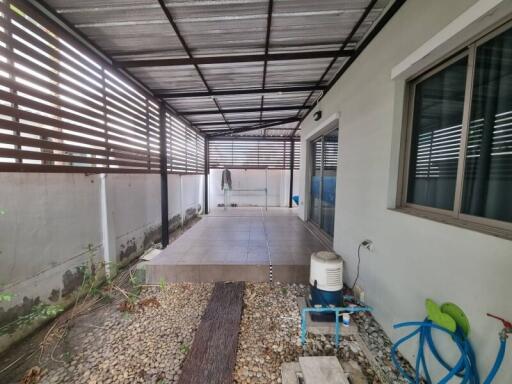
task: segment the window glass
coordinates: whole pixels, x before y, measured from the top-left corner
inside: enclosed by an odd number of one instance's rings
[[[469,130],[461,211],[466,214],[512,222],[512,28],[477,48]]]
[[[321,193],[322,159],[322,152],[323,154],[322,145],[322,139],[318,139],[318,140],[312,143],[312,165],[311,190],[310,194],[311,194],[310,204],[311,204],[310,220],[319,225],[321,224]]]
[[[465,57],[418,83],[415,88],[413,118],[411,151],[409,171],[407,202],[424,206],[448,210],[452,210],[454,205],[455,191],[463,114],[466,73],[467,69],[467,57]]]
[[[321,224],[321,228],[327,233],[332,236],[334,235],[335,206],[336,190],[336,184],[338,160],[338,129],[335,129],[324,136],[324,145],[323,168],[322,181]]]

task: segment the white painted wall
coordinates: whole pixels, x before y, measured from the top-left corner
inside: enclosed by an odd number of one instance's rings
[[[261,189],[268,188],[268,207],[287,207],[289,203],[289,194],[290,172],[287,170],[237,169],[231,169],[232,183],[233,191],[230,192],[230,203],[236,203],[240,206],[265,206],[265,192]],[[211,209],[224,202],[224,193],[221,189],[222,169],[211,169],[209,180],[209,198]],[[294,194],[298,193],[298,171],[294,171]],[[237,189],[259,189],[259,191],[237,191]]]
[[[112,213],[116,238],[116,255],[120,256],[124,250],[126,254],[126,248],[136,245],[137,255],[153,241],[155,236],[159,236],[161,221],[160,190],[160,176],[155,174],[150,175],[138,174],[121,175],[113,174],[107,175],[110,197],[113,202],[112,207]],[[204,177],[200,175],[168,175],[168,189],[169,219],[180,214],[183,220],[188,209],[193,208],[199,212],[203,204],[203,183]]]
[[[0,302],[0,319],[6,322],[12,312],[28,308],[39,302],[51,302],[52,292],[56,293],[56,299],[60,300],[61,293],[73,285],[69,281],[65,282],[65,276],[72,277],[78,267],[85,264],[92,257],[96,262],[102,259],[101,246],[102,238],[99,217],[99,176],[86,176],[78,174],[44,174],[0,173],[0,209],[3,213],[0,217],[0,288],[16,295],[11,302]],[[16,335],[0,337],[0,351],[20,336]],[[88,250],[90,244],[92,252]]]
[[[404,333],[393,330],[392,325],[400,321],[424,319],[424,300],[429,297],[439,302],[452,301],[460,305],[469,316],[472,326],[471,339],[477,353],[481,375],[485,377],[496,355],[501,324],[486,317],[486,312],[496,313],[512,320],[512,306],[510,296],[512,289],[512,242],[473,231],[405,214],[391,209],[395,200],[403,100],[404,78],[391,78],[392,69],[474,4],[481,5],[480,1],[471,0],[433,1],[409,0],[374,40],[316,108],[323,111],[323,121],[313,122],[311,113],[302,125],[300,188],[302,196],[307,191],[306,167],[306,137],[310,135],[332,115],[340,113],[340,157],[338,171],[336,218],[334,241],[334,248],[345,260],[345,281],[351,283],[355,277],[357,244],[365,238],[373,239],[375,246],[374,252],[362,251],[361,274],[359,283],[365,290],[368,303],[375,307],[375,316],[394,341]],[[510,347],[496,383],[512,383],[512,355]],[[478,26],[504,16],[503,8],[498,8],[479,22]],[[414,359],[414,345],[403,350],[409,359]],[[300,205],[300,216],[305,219],[307,200]],[[473,25],[472,32],[478,33],[477,25]],[[489,3],[511,3],[485,0]]]
[[[92,257],[98,262],[103,260],[103,245],[100,200],[100,175],[24,173],[0,173],[0,232],[0,289],[15,293],[14,301],[0,303],[0,318],[10,309],[37,299],[48,303],[54,289],[59,293],[64,289],[64,274],[76,272],[76,268],[83,265]],[[110,217],[110,237],[113,243],[114,256],[112,262],[124,262],[140,255],[160,234],[161,215],[160,204],[160,176],[153,174],[106,174],[107,212]],[[191,208],[198,208],[203,206],[203,175],[168,175],[169,203],[169,220]],[[0,338],[0,351],[12,341],[7,338]],[[93,251],[88,251],[89,244]]]

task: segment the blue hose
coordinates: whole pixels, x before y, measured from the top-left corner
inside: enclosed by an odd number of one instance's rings
[[[397,341],[391,348],[391,356],[393,363],[403,377],[411,384],[420,384],[422,376],[428,384],[433,384],[429,373],[425,356],[425,348],[428,347],[434,357],[448,372],[437,384],[446,384],[456,376],[460,378],[460,384],[480,384],[480,379],[476,363],[476,357],[470,342],[458,328],[456,332],[452,332],[427,320],[420,322],[408,322],[396,324],[395,329],[406,327],[417,327],[413,332]],[[438,330],[449,335],[455,343],[461,354],[454,366],[450,366],[443,358],[435,346],[432,337],[432,329]],[[416,372],[415,377],[411,377],[403,368],[398,360],[397,354],[399,346],[417,335],[419,335],[419,344],[415,367]],[[494,379],[503,361],[505,354],[506,342],[506,338],[501,337],[499,350],[494,364],[483,384],[490,384]]]

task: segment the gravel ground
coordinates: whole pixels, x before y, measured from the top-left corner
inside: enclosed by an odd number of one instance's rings
[[[309,335],[304,349],[300,343],[300,318],[297,298],[305,295],[307,290],[304,285],[286,284],[255,284],[247,283],[245,292],[244,305],[234,379],[236,384],[271,383],[281,383],[280,367],[282,363],[298,361],[298,356],[337,356],[341,362],[351,362],[359,367],[369,383],[380,383],[384,382],[397,383],[406,383],[396,376],[389,357],[389,350],[391,343],[372,316],[363,314],[354,316],[359,326],[361,337],[375,356],[374,363],[370,363],[360,343],[356,338],[348,336],[342,338],[339,350],[335,351],[333,337]]]
[[[138,383],[169,384],[177,382],[185,357],[192,344],[194,335],[213,288],[213,284],[197,284],[179,283],[162,286],[143,288],[134,312],[121,312],[116,304],[112,304],[79,319],[69,332],[54,355],[60,362],[55,361],[47,356],[40,362],[27,362],[28,367],[38,365],[41,370],[35,383],[111,384]],[[333,337],[309,335],[304,349],[300,342],[300,321],[298,298],[305,295],[307,289],[305,285],[288,284],[246,283],[243,311],[234,378],[235,384],[281,383],[281,363],[298,361],[299,356],[336,355],[342,364],[349,362],[359,368],[369,383],[406,383],[396,375],[388,354],[392,344],[370,314],[360,314],[352,317],[357,324],[360,332],[360,338],[347,336],[342,337],[340,348],[336,352]],[[12,375],[10,380],[0,382],[19,383],[19,375]],[[369,360],[367,350],[371,351]]]
[[[151,299],[151,305],[140,307],[133,313],[114,311],[104,322],[93,327],[90,332],[75,336],[74,344],[80,345],[73,352],[68,362],[55,369],[47,371],[40,383],[72,383],[81,384],[164,383],[168,384],[176,382],[184,359],[192,343],[194,334],[210,296],[213,284],[171,284],[161,288],[147,288],[143,290],[139,300]],[[157,305],[153,298],[157,299]]]

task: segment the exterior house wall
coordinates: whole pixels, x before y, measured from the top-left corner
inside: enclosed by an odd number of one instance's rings
[[[15,320],[17,316],[27,313],[36,303],[65,304],[71,299],[71,293],[82,284],[83,274],[79,269],[92,260],[97,264],[104,262],[105,251],[102,227],[101,193],[102,175],[35,173],[0,173],[0,279],[0,289],[14,294],[13,301],[0,303],[0,326]],[[160,176],[153,174],[107,174],[104,181],[107,199],[111,256],[108,262],[122,265],[139,256],[155,242],[159,242],[161,221],[160,198]],[[203,203],[203,175],[168,175],[169,217],[171,230],[182,223],[182,212],[199,212]],[[24,329],[0,338],[0,351],[30,330]]]
[[[512,260],[512,241],[403,213],[393,209],[395,204],[404,97],[405,79],[392,78],[392,69],[472,6],[505,3],[500,1],[476,1],[472,0],[434,1],[409,0],[403,6],[315,108],[322,110],[324,118],[318,122],[313,121],[311,113],[302,124],[300,188],[303,197],[299,210],[302,218],[307,218],[308,153],[307,140],[329,119],[339,118],[339,163],[337,177],[336,212],[334,248],[345,260],[344,279],[349,284],[353,283],[356,273],[358,244],[365,239],[372,239],[375,247],[373,251],[361,250],[361,273],[358,283],[365,291],[367,302],[375,308],[375,317],[394,341],[405,333],[392,329],[393,324],[403,321],[424,319],[425,315],[424,302],[427,297],[440,302],[452,301],[461,306],[469,316],[472,326],[471,340],[476,350],[481,376],[485,377],[495,359],[501,325],[485,316],[488,311],[512,320],[512,307],[510,303]],[[497,383],[512,383],[511,353],[509,348],[502,369],[496,379]],[[415,359],[416,344],[412,343],[402,351],[409,360]],[[499,8],[483,17],[497,19],[505,16]],[[425,54],[420,58],[426,62],[431,58]]]

